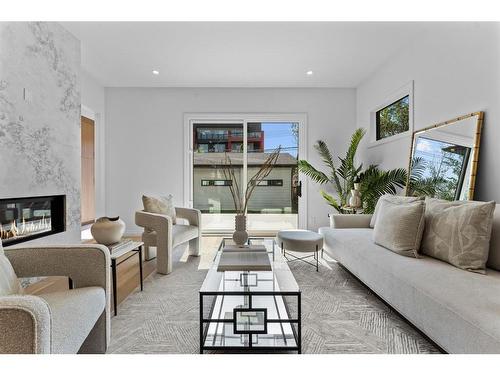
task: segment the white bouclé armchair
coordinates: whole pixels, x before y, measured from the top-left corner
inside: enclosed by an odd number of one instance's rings
[[[156,247],[157,267],[157,272],[163,274],[169,274],[172,270],[172,253],[174,248],[183,243],[189,242],[189,255],[195,256],[199,256],[200,252],[201,236],[201,212],[195,209],[176,207],[175,211],[177,219],[182,219],[186,220],[188,224],[173,224],[172,218],[167,215],[146,212],[142,210],[135,213],[135,224],[145,229],[143,230],[142,239],[144,243],[146,259],[152,259],[154,255],[150,247]]]
[[[6,292],[14,283],[18,283],[17,278],[45,276],[66,276],[70,278],[73,289],[39,295],[25,295],[20,287],[11,293],[0,294],[0,353],[52,354],[106,353],[110,337],[110,258],[109,251],[105,246],[95,245],[35,246],[29,247],[2,249],[0,244],[0,255],[2,263],[2,275],[11,279],[1,278],[1,291]]]

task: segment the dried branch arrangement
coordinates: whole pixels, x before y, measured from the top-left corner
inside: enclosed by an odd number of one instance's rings
[[[240,189],[240,185],[234,171],[232,163],[228,153],[225,153],[224,158],[224,163],[222,168],[224,179],[232,181],[229,187],[233,199],[236,212],[239,215],[244,215],[247,209],[248,203],[255,188],[257,186],[269,175],[278,160],[281,151],[281,147],[279,147],[272,152],[261,166],[259,170],[247,183],[243,193]]]

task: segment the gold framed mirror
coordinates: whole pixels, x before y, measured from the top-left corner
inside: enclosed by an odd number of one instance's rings
[[[443,122],[413,132],[409,162],[406,196],[427,196],[449,200],[473,200],[479,155],[480,140],[484,114],[483,112],[475,112]]]

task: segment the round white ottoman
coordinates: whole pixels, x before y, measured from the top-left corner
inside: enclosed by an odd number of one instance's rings
[[[317,272],[318,270],[318,253],[320,249],[323,255],[323,241],[324,243],[323,235],[309,230],[282,230],[277,233],[275,241],[281,249],[282,253],[288,261],[301,260],[316,267]],[[286,253],[286,250],[296,252],[313,253],[313,255],[298,257],[292,254]],[[311,257],[311,256],[315,259],[316,263],[315,265],[304,259]],[[290,256],[294,259],[289,260],[288,256]]]

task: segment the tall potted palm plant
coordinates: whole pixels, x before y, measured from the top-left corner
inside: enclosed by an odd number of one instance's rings
[[[366,132],[366,129],[358,128],[352,135],[349,146],[344,157],[338,157],[339,163],[336,162],[330,150],[324,141],[317,141],[315,147],[328,171],[324,172],[319,170],[313,166],[306,160],[299,160],[298,165],[299,171],[309,177],[313,181],[322,185],[331,185],[336,193],[335,197],[322,190],[321,194],[328,204],[334,208],[338,213],[344,213],[351,212],[344,209],[348,206],[350,191],[353,189],[355,181],[359,184],[364,213],[373,213],[376,204],[380,196],[384,194],[395,194],[397,189],[405,186],[407,174],[405,169],[399,168],[386,171],[381,170],[377,165],[370,165],[363,171],[363,164],[357,164],[355,159],[358,147]]]

